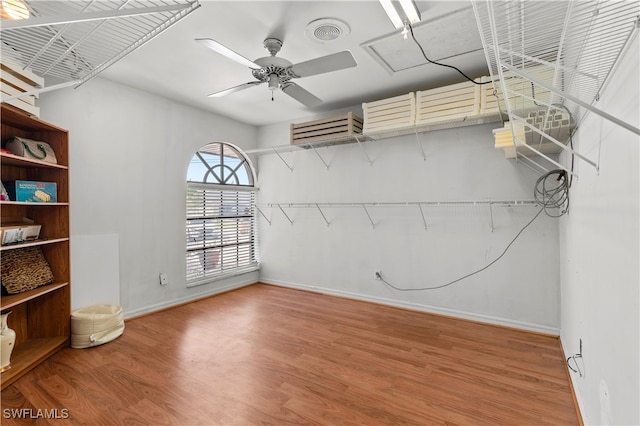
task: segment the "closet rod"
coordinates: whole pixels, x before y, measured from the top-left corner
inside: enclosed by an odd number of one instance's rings
[[[328,208],[335,207],[398,207],[417,206],[421,208],[426,206],[437,207],[476,206],[492,206],[521,207],[534,206],[538,204],[535,200],[466,200],[464,201],[422,201],[400,202],[339,202],[317,203],[313,202],[307,203],[266,203],[260,204],[261,207],[274,208],[274,207],[282,209],[282,207],[295,208],[309,208],[318,209],[322,207]]]

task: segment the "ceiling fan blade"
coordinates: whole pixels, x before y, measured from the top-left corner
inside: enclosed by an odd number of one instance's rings
[[[252,81],[254,82],[249,82],[236,86],[217,92],[208,95],[208,97],[221,97],[231,93],[237,92],[263,83],[264,82],[258,81]]]
[[[289,82],[282,85],[281,90],[286,94],[308,107],[314,107],[319,105],[323,103],[323,101],[300,86],[291,82]]]
[[[351,53],[348,51],[344,51],[321,57],[289,66],[289,72],[295,77],[305,77],[344,69],[356,66],[357,64]]]
[[[261,67],[253,62],[216,41],[212,39],[206,38],[200,38],[195,40],[214,51],[224,56],[250,68],[260,69]]]

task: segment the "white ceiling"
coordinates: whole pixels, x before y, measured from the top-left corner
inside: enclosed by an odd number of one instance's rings
[[[223,1],[201,0],[201,7],[158,36],[103,72],[101,76],[139,89],[159,94],[174,100],[254,125],[262,125],[278,122],[294,122],[315,113],[325,113],[388,97],[462,81],[463,77],[454,70],[427,63],[411,38],[403,40],[399,30],[395,30],[378,1]],[[208,94],[254,80],[249,69],[194,42],[195,38],[211,38],[251,60],[269,55],[262,45],[267,36],[282,40],[283,46],[278,56],[296,63],[344,50],[350,50],[357,63],[357,67],[294,80],[298,84],[324,101],[320,107],[310,110],[280,91],[275,91],[275,99],[271,101],[271,92],[264,84],[218,98],[209,98]],[[414,25],[414,31],[430,59],[456,66],[473,78],[489,73],[469,1],[417,1],[423,22]],[[351,32],[335,41],[322,43],[310,39],[305,33],[306,24],[320,18],[335,18],[348,23]],[[380,53],[401,69],[391,74],[366,48],[372,41]]]

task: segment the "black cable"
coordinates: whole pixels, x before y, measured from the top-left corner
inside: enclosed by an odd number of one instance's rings
[[[500,255],[490,263],[475,271],[447,283],[433,287],[411,288],[400,288],[393,285],[388,282],[380,275],[380,280],[385,284],[390,287],[400,291],[417,291],[430,290],[444,288],[483,271],[487,269],[501,259],[518,238],[536,219],[543,211],[549,216],[556,218],[568,213],[569,203],[569,179],[565,170],[557,169],[544,174],[536,182],[534,190],[534,196],[536,200],[542,207],[536,214],[516,235],[509,243]],[[551,186],[548,185],[548,179],[555,176],[557,183]],[[560,214],[553,214],[549,213],[548,209],[560,209]]]
[[[534,196],[536,201],[543,206],[543,209],[548,216],[557,218],[567,213],[569,208],[569,181],[566,170],[556,169],[542,175],[536,182],[534,192]],[[550,213],[550,209],[559,209],[559,214]],[[549,180],[553,177],[556,177],[551,181]]]
[[[564,110],[569,116],[569,124],[570,128],[574,121],[573,116],[570,110],[564,104],[555,103],[550,105],[551,107],[560,108]],[[570,188],[572,184],[574,167],[575,161],[575,155],[572,151],[571,155],[571,164],[570,171],[571,171],[568,182],[568,188]],[[539,107],[544,106],[543,104],[537,104],[536,99],[534,84],[535,83],[531,82],[531,89],[533,104]],[[569,141],[571,150],[574,151],[573,140],[573,134],[576,129],[570,129],[569,137]]]
[[[415,43],[419,48],[424,58],[430,63],[441,66],[451,68],[455,70],[468,80],[475,84],[480,85],[488,84],[493,82],[492,81],[482,82],[477,82],[473,79],[468,76],[462,71],[458,68],[454,66],[433,61],[427,57],[426,53],[421,45],[417,40],[414,34],[413,29],[411,24],[407,22],[406,24],[410,31],[412,38]]]
[[[500,260],[507,252],[512,245],[518,238],[536,219],[545,209],[541,208],[536,214],[517,234],[506,247],[502,253],[498,257],[488,264],[481,268],[475,271],[442,285],[432,287],[412,288],[400,288],[393,285],[388,282],[380,275],[380,280],[385,284],[390,287],[400,291],[418,291],[438,289],[446,287],[479,273],[487,269]]]

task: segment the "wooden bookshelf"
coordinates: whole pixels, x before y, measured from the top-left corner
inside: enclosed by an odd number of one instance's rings
[[[68,171],[68,134],[66,130],[26,114],[6,104],[0,104],[0,122],[2,143],[12,136],[16,136],[47,142],[56,153],[57,165],[37,160],[26,159],[12,154],[0,153],[1,181],[26,180],[53,182],[57,184],[57,203],[43,203],[8,201],[0,202],[2,224],[7,223],[13,218],[26,217],[41,225],[40,237],[37,241],[1,246],[0,253],[36,246],[40,246],[54,274],[55,283],[21,293],[2,297],[0,307],[3,313],[11,311],[7,323],[16,333],[16,340],[11,358],[11,368],[1,374],[1,388],[5,388],[58,350],[68,345],[70,336],[70,245]]]

